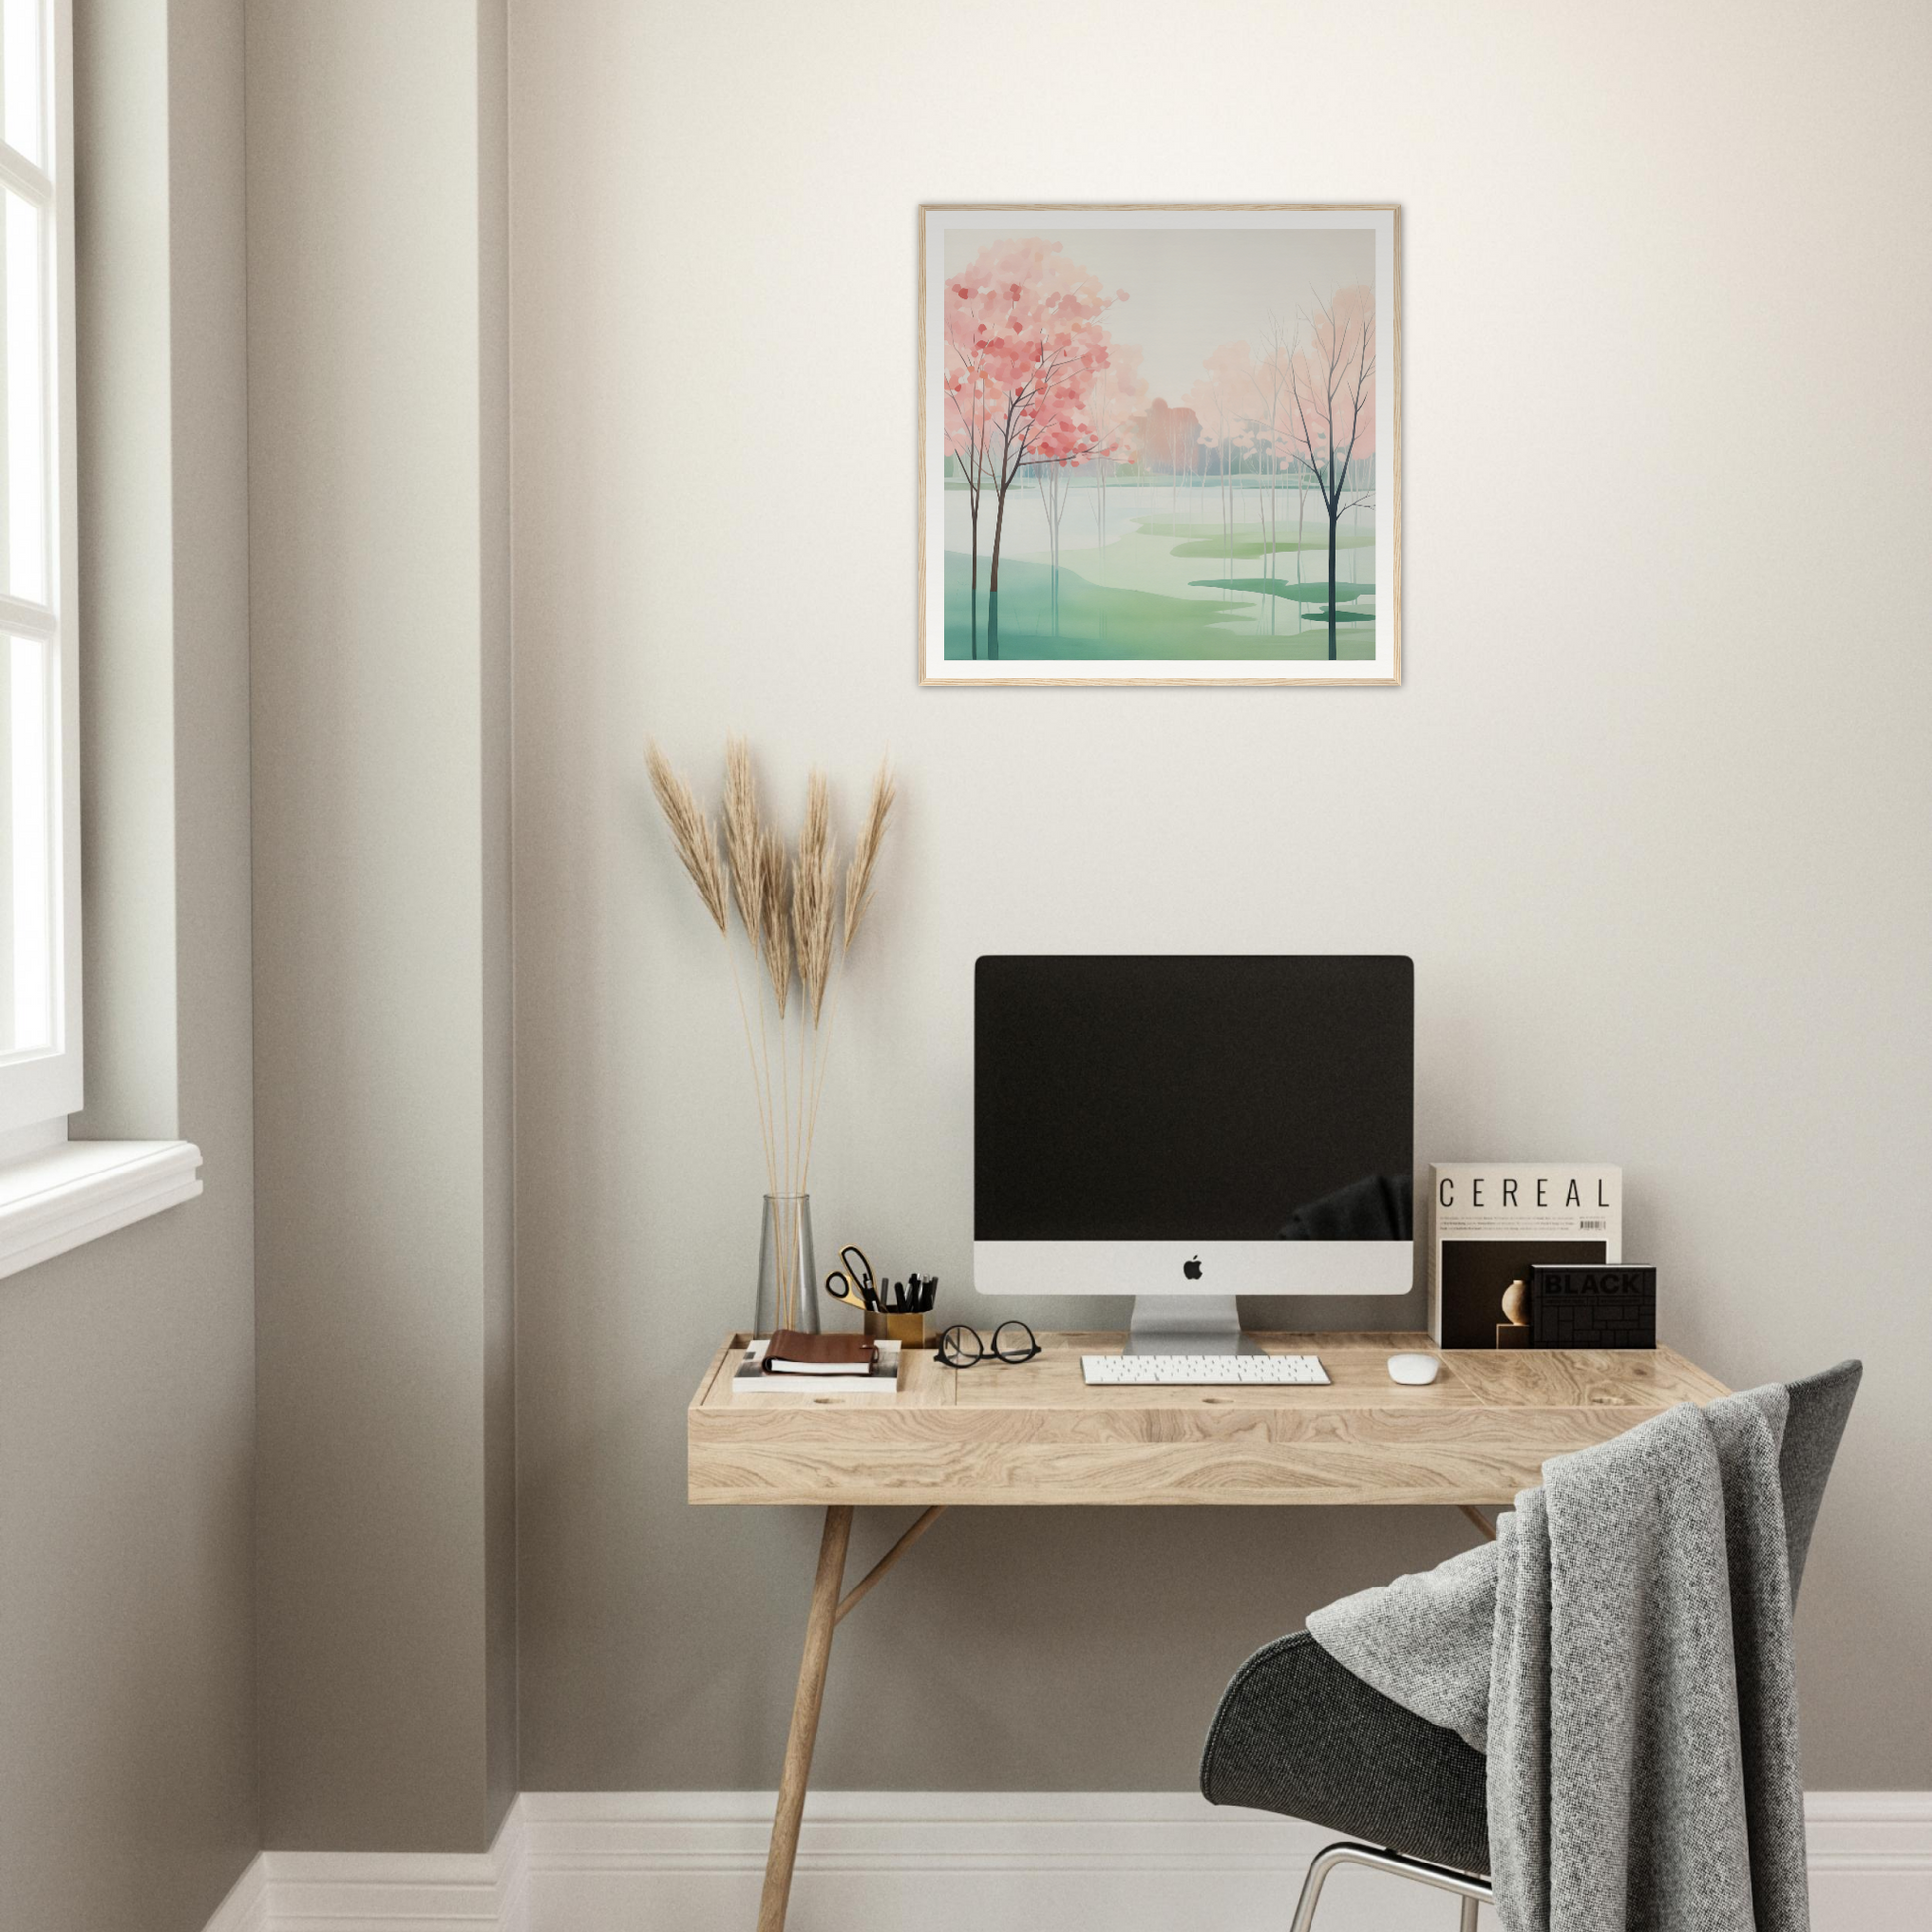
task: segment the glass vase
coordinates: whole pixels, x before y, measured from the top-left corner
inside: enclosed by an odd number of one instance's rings
[[[755,1336],[768,1337],[781,1327],[816,1335],[821,1329],[809,1194],[765,1195],[755,1312]]]

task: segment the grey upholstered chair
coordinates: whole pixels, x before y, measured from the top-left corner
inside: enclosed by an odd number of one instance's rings
[[[1338,1664],[1303,1630],[1264,1647],[1242,1666],[1222,1699],[1205,1744],[1200,1783],[1209,1801],[1275,1811],[1348,1833],[1354,1841],[1329,1846],[1315,1858],[1306,1879],[1291,1932],[1309,1932],[1327,1876],[1340,1863],[1358,1863],[1416,1880],[1460,1897],[1462,1932],[1474,1932],[1480,1902],[1491,1898],[1485,1758],[1455,1734],[1411,1713]],[[1852,1361],[1788,1386],[1790,1405],[1779,1461],[1794,1601],[1822,1496],[1861,1376],[1861,1363]]]

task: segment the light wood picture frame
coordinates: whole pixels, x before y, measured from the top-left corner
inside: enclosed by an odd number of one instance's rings
[[[926,204],[919,208],[919,682],[936,685],[1400,685],[1400,209],[1395,204]]]

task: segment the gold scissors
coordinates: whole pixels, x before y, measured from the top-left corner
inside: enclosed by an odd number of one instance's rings
[[[879,1305],[875,1276],[869,1260],[859,1248],[850,1244],[841,1249],[839,1259],[843,1267],[829,1274],[824,1285],[826,1293],[833,1298],[868,1312],[876,1311]]]

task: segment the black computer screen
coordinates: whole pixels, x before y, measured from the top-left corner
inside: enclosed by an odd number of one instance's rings
[[[1401,956],[1007,956],[977,961],[975,1011],[975,1239],[986,1241],[1385,1240],[1410,1238],[1413,1100],[1413,962]]]

